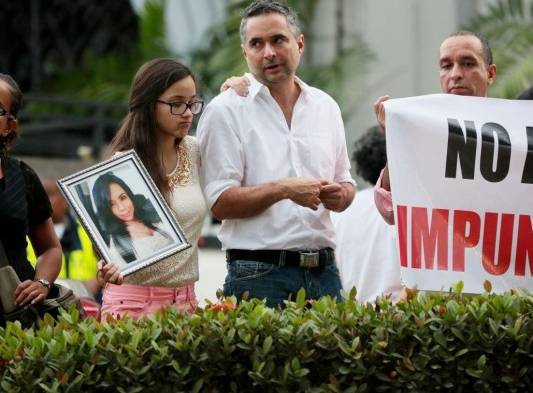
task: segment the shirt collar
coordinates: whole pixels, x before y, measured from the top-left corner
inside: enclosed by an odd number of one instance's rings
[[[262,91],[270,94],[268,90],[268,87],[264,85],[260,82],[250,73],[245,73],[245,77],[246,76],[250,82],[249,91],[249,96],[253,99]],[[295,80],[301,89],[301,93],[303,97],[309,96],[310,92],[310,87],[304,82],[296,76]]]

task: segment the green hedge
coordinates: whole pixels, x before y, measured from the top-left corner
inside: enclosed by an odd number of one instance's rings
[[[80,320],[75,310],[63,314],[58,323],[46,317],[36,329],[22,330],[17,323],[0,330],[0,371],[2,391],[137,392],[228,392],[237,391],[272,392],[321,391],[340,392],[516,392],[533,391],[533,295],[512,292],[501,295],[486,294],[469,298],[460,294],[411,294],[412,299],[393,305],[385,299],[374,305],[361,305],[353,300],[354,293],[345,302],[337,304],[329,298],[307,303],[302,293],[282,311],[269,308],[259,301],[244,302],[233,310],[230,298],[221,305],[211,305],[191,315],[181,315],[171,310],[164,310],[155,316],[135,321],[128,319],[99,323],[92,319]]]

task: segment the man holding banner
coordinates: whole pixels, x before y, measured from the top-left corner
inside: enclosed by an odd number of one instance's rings
[[[493,62],[492,51],[486,38],[476,33],[465,31],[461,31],[452,34],[445,39],[441,45],[439,60],[441,89],[443,93],[470,96],[486,97],[488,88],[494,81],[496,74],[496,66]],[[375,194],[376,206],[387,223],[394,224],[394,219],[388,165],[386,165],[375,187]],[[391,97],[382,95],[373,105],[379,125],[385,130],[385,111],[383,103]]]
[[[376,116],[384,128],[386,108],[388,164],[382,173],[381,186],[376,188],[375,197],[378,208],[388,223],[396,222],[402,278],[407,286],[415,286],[423,290],[442,290],[462,279],[465,292],[482,293],[484,280],[490,281],[495,292],[514,288],[533,288],[533,232],[531,204],[527,197],[533,190],[533,126],[530,121],[531,102],[483,98],[497,73],[488,46],[481,37],[469,32],[460,32],[448,37],[442,44],[440,50],[440,78],[442,91],[452,95],[434,95],[393,100],[383,103],[389,97],[380,97],[375,105]],[[390,192],[394,188],[394,207]],[[389,166],[391,171],[390,184],[388,178]]]

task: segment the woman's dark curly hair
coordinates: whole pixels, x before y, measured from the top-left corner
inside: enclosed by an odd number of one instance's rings
[[[11,94],[11,106],[9,109],[9,117],[16,119],[19,111],[22,106],[22,102],[23,96],[21,91],[18,85],[14,79],[10,75],[6,74],[0,73],[0,80],[7,84],[9,90]],[[9,147],[10,147],[12,143],[18,136],[17,128],[15,126],[10,133],[4,136],[0,136],[0,154],[4,154]],[[9,108],[3,108],[7,110]]]
[[[386,155],[386,147],[385,136],[378,126],[374,126],[367,130],[368,131],[356,141],[354,146],[353,159],[356,165],[356,172],[365,180],[374,185],[377,181],[381,171],[385,165],[387,160]]]

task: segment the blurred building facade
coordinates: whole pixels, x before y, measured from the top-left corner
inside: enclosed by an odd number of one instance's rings
[[[170,49],[176,53],[185,54],[189,53],[197,47],[202,45],[202,35],[211,27],[222,21],[226,14],[226,9],[231,0],[167,0],[166,7],[166,25],[167,39]],[[133,7],[139,13],[146,0],[130,0]]]
[[[350,150],[353,143],[367,128],[375,123],[372,104],[379,95],[388,94],[394,97],[412,96],[439,92],[438,71],[438,48],[444,37],[467,23],[469,19],[494,0],[317,0],[317,7],[311,29],[307,34],[307,54],[305,60],[315,64],[327,64],[332,61],[338,52],[339,46],[348,47],[357,39],[361,38],[373,54],[365,71],[354,69],[354,75],[345,84],[350,87],[348,100],[354,104],[344,111],[347,139]],[[204,34],[213,26],[224,20],[227,7],[233,0],[166,0],[165,29],[169,48],[187,62],[187,56],[196,48],[205,44]],[[139,12],[146,0],[129,0],[133,9]],[[105,131],[94,132],[93,141],[89,145],[96,145]],[[27,123],[26,141],[21,141],[20,147],[29,140],[31,128]],[[340,102],[341,107],[347,107],[344,102]]]
[[[440,92],[438,66],[438,56],[440,44],[445,37],[467,23],[470,18],[475,15],[479,7],[478,0],[404,0],[400,1],[380,0],[344,0],[342,17],[346,31],[345,35],[349,40],[350,35],[359,34],[375,56],[363,78],[359,79],[359,85],[354,87],[354,94],[358,95],[359,104],[350,118],[346,119],[347,140],[349,147],[369,127],[376,124],[372,105],[377,97],[387,94],[395,98],[435,93]],[[313,34],[323,34],[324,39],[316,40],[315,44],[321,48],[313,51],[317,57],[316,61],[325,61],[333,55],[331,43],[335,36],[336,16],[336,0],[321,0],[313,30]]]

